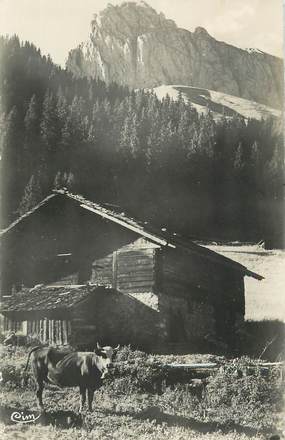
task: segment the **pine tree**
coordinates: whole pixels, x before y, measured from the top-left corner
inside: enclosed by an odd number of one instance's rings
[[[64,185],[63,186],[62,172],[60,171],[58,171],[55,176],[53,184],[53,188],[55,189],[59,189],[63,187]]]
[[[2,215],[2,227],[9,222],[15,217],[17,206],[19,202],[20,194],[22,189],[23,175],[23,152],[22,143],[23,121],[15,106],[13,108],[5,119],[1,163],[1,181],[2,203],[1,213]]]
[[[72,192],[75,188],[75,178],[74,174],[70,171],[67,175],[66,182],[66,186],[68,190]]]
[[[38,134],[39,130],[39,109],[37,101],[36,96],[37,95],[33,94],[28,105],[27,111],[24,120],[26,136],[28,140],[32,139]]]
[[[32,175],[28,183],[25,188],[23,196],[19,205],[18,212],[20,216],[22,215],[34,207],[38,203],[42,200],[43,196],[43,194],[38,176],[34,175]]]
[[[239,143],[239,144],[236,151],[234,159],[234,170],[235,170],[238,175],[244,167],[243,152],[243,148],[241,143]]]
[[[41,134],[42,139],[47,152],[47,153],[51,159],[51,155],[55,153],[57,149],[59,139],[58,126],[58,122],[56,105],[56,101],[53,93],[48,90],[45,95],[44,101],[43,102],[42,119],[40,124]]]
[[[25,181],[34,171],[38,165],[38,157],[42,154],[41,149],[41,144],[39,132],[39,106],[35,95],[33,95],[30,101],[25,115],[24,122],[25,131],[24,142],[24,156],[23,163],[25,167],[23,171],[26,171],[25,176]]]

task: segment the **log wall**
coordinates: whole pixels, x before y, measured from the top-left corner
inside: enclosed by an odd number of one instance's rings
[[[243,275],[230,268],[181,251],[164,250],[159,253],[160,283],[159,308],[165,316],[165,328],[170,341],[183,340],[193,341],[222,339],[232,346],[234,337],[233,333],[242,325],[244,313],[244,288]],[[180,324],[175,327],[175,321]]]
[[[139,239],[113,252],[102,258],[93,261],[92,266],[91,283],[96,283],[111,286],[121,292],[137,295],[139,296],[142,292],[154,293],[156,280],[155,271],[155,253],[157,246],[143,239]]]

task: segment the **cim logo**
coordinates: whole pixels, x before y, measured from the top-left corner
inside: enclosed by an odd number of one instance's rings
[[[18,412],[16,411],[11,414],[11,421],[15,422],[16,423],[32,423],[39,419],[40,415],[40,414],[37,416],[36,417],[33,413],[25,415],[22,411],[20,412]]]

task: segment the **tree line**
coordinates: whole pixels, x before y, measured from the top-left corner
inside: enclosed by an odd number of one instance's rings
[[[54,188],[66,187],[95,201],[119,205],[136,217],[152,221],[161,226],[196,238],[225,239],[251,241],[267,238],[277,241],[282,235],[282,215],[283,141],[281,129],[276,120],[247,120],[237,115],[230,119],[222,116],[217,122],[210,111],[201,116],[180,94],[176,102],[167,96],[160,101],[153,92],[141,90],[133,91],[115,84],[106,85],[102,80],[76,79],[68,72],[55,65],[49,57],[42,56],[39,50],[30,43],[21,43],[17,37],[0,39],[1,91],[1,179],[2,225],[6,224],[32,207]]]

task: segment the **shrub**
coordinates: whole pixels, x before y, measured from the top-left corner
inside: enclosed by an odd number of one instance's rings
[[[27,356],[27,352],[25,348],[19,347],[16,348],[15,351],[11,351],[9,347],[1,346],[0,366],[0,370],[2,374],[2,380],[1,384],[9,385],[7,386],[12,387],[18,387],[22,386],[23,376],[23,372],[26,364]]]
[[[114,392],[127,394],[137,392],[147,392],[151,393],[160,391],[163,381],[165,378],[165,373],[160,370],[158,362],[157,364],[152,357],[146,353],[138,350],[132,350],[130,346],[124,346],[118,351],[112,377],[106,381],[108,388]]]
[[[137,361],[144,361],[146,362],[148,360],[150,356],[146,353],[139,350],[133,350],[129,344],[128,346],[124,346],[120,348],[116,356],[116,362],[126,362],[131,363]]]
[[[205,396],[208,412],[217,422],[224,423],[229,420],[238,424],[242,424],[256,428],[269,428],[273,426],[275,422],[272,416],[274,412],[280,411],[283,404],[282,388],[273,373],[267,378],[262,377],[259,368],[247,375],[245,364],[242,360],[232,365],[228,368],[222,369],[215,375],[209,378]],[[238,370],[243,374],[237,375]],[[239,364],[237,369],[235,365]]]

